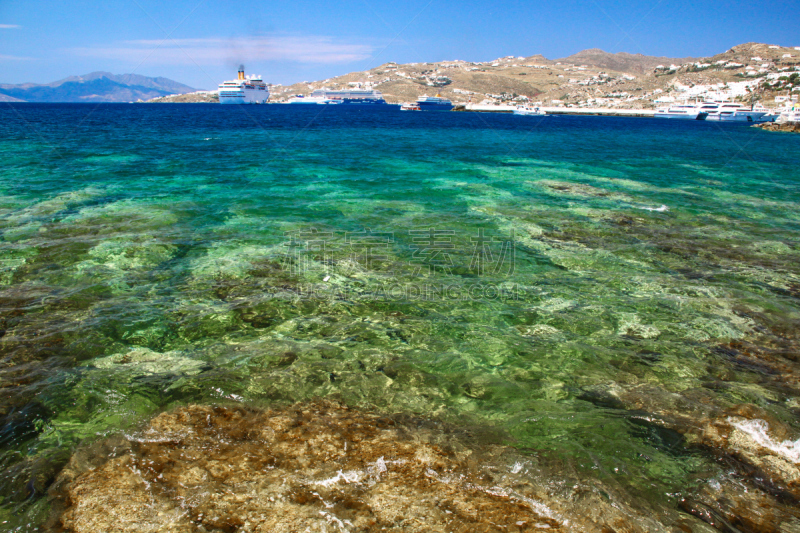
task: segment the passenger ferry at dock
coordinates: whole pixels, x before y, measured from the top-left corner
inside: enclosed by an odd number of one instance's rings
[[[776,117],[770,114],[770,111],[762,106],[757,106],[749,108],[743,104],[733,102],[707,101],[693,104],[686,103],[658,109],[654,116],[660,118],[730,122],[749,122],[754,123],[774,121]]]
[[[743,104],[731,102],[722,102],[718,104],[718,109],[710,112],[705,120],[710,121],[733,122],[745,122],[756,123],[774,121],[777,117],[770,114],[769,110],[762,106],[756,106],[749,108]]]
[[[245,76],[244,65],[239,67],[237,80],[226,81],[219,85],[219,100],[221,104],[263,104],[267,103],[270,93],[268,88],[260,76]]]
[[[424,95],[417,100],[416,105],[423,111],[451,111],[454,107],[451,101],[442,97],[438,94],[435,96],[431,97]]]
[[[793,122],[800,123],[800,107],[796,106],[790,107],[792,108],[787,108],[779,114],[778,121],[782,123]]]
[[[704,120],[710,112],[717,110],[718,104],[707,102],[702,104],[688,104],[688,103],[670,106],[670,107],[657,109],[654,117],[659,118],[693,120]]]
[[[324,105],[339,104],[349,106],[369,106],[388,105],[380,92],[376,90],[366,89],[356,89],[334,90],[324,88],[315,90],[308,96],[298,95],[292,98],[287,102],[290,104],[319,104]]]

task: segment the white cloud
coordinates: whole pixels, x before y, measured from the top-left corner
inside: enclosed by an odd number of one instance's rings
[[[21,27],[22,26],[10,24],[0,24],[0,29],[17,29]]]
[[[333,38],[322,36],[273,35],[269,36],[239,37],[229,39],[221,38],[179,39],[126,41],[111,46],[72,48],[66,52],[76,55],[140,63],[145,61],[161,64],[216,64],[245,63],[257,61],[288,61],[323,64],[352,62],[368,58],[373,50],[372,45],[348,43]]]
[[[0,61],[21,61],[34,60],[35,58],[4,55],[0,54]]]

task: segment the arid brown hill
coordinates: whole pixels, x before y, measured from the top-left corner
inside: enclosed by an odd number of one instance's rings
[[[648,56],[641,54],[632,54],[624,52],[616,53],[609,53],[599,49],[595,48],[582,51],[557,61],[563,63],[571,63],[577,65],[584,65],[595,68],[633,74],[643,74],[651,72],[654,68],[660,65],[667,66],[674,64],[679,65],[696,61],[694,58],[684,58],[680,59],[674,58]]]

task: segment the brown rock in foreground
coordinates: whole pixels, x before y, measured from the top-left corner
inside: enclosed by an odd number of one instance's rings
[[[652,384],[646,383],[628,387],[616,385],[610,388],[606,402],[613,398],[619,401],[622,408],[641,413],[657,424],[682,434],[688,445],[712,453],[726,468],[726,474],[704,479],[698,491],[685,493],[679,504],[681,510],[726,532],[781,533],[800,530],[800,440],[794,430],[762,408],[749,404],[740,404],[724,408],[714,403],[714,398],[707,388],[687,389],[679,393],[671,392]],[[789,371],[781,377],[788,382],[794,382]]]
[[[237,531],[269,532],[318,531],[472,532],[562,530],[562,524],[546,506],[495,485],[491,475],[469,467],[469,455],[405,438],[392,420],[327,403],[262,412],[238,408],[191,406],[157,416],[138,434],[103,442],[101,454],[109,453],[111,458],[99,467],[81,473],[80,459],[74,459],[55,485],[66,508],[50,527],[77,532],[116,531],[146,532]]]
[[[788,122],[784,123],[768,123],[758,124],[754,126],[768,131],[791,132],[800,133],[800,123],[796,122]]]

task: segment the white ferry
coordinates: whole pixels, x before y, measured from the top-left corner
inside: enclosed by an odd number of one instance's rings
[[[685,103],[657,109],[654,116],[657,118],[679,119],[690,120],[704,120],[710,112],[716,111],[718,106],[714,103],[692,104]]]
[[[749,122],[753,123],[771,121],[775,118],[770,114],[769,110],[760,105],[749,108],[743,104],[732,102],[719,102],[716,110],[710,112],[705,120],[711,121],[732,122]]]
[[[789,122],[796,122],[800,123],[800,108],[793,106],[792,108],[788,108],[783,111],[780,115],[778,121],[782,123]]]
[[[267,86],[260,76],[245,76],[244,66],[239,66],[238,80],[226,81],[219,85],[219,100],[221,104],[266,104],[270,94]]]
[[[339,103],[323,97],[313,97],[302,95],[296,95],[288,100],[287,104],[304,104],[325,105]]]
[[[290,104],[319,104],[324,105],[339,104],[351,106],[376,105],[388,105],[379,91],[367,89],[356,89],[334,90],[325,88],[315,90],[308,96],[298,95],[292,98],[287,102]]]

